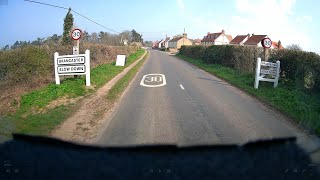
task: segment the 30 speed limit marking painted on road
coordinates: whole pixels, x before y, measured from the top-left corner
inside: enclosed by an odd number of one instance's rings
[[[81,30],[79,29],[73,29],[71,32],[71,36],[73,40],[79,40],[81,38],[82,34]]]
[[[148,75],[144,75],[140,83],[141,86],[150,87],[160,87],[166,85],[166,80],[165,75],[161,74],[146,74]]]

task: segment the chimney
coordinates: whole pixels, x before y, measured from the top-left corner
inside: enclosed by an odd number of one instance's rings
[[[250,34],[248,32],[247,36],[249,40],[250,37]]]
[[[279,39],[278,44],[278,49],[280,49],[281,45],[281,41]]]
[[[254,36],[254,33],[252,33],[252,36]]]
[[[209,35],[211,33],[209,32],[206,34]]]
[[[223,28],[222,30],[222,34],[225,34],[225,30]]]
[[[187,38],[187,34],[185,33],[183,33],[183,38]]]

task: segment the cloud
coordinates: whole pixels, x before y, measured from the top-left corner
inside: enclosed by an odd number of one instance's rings
[[[299,23],[306,23],[304,22],[308,23],[312,22],[313,19],[312,16],[299,16],[296,18],[296,22]]]
[[[176,0],[177,3],[180,9],[184,10],[185,6],[183,0]]]
[[[301,28],[301,23],[299,26],[297,22],[303,23],[312,21],[312,17],[308,16],[304,16],[295,18],[294,5],[295,7],[295,0],[236,0],[236,7],[237,11],[236,15],[231,17],[231,33],[234,35],[251,33],[268,35],[273,41],[281,40],[284,45],[295,44],[300,44],[304,48],[310,48],[311,44],[311,38],[307,32],[307,30]]]

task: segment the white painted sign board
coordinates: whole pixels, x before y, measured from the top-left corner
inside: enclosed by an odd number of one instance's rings
[[[255,81],[254,88],[257,89],[258,89],[259,83],[259,81],[263,81],[274,82],[274,87],[277,87],[279,78],[280,68],[280,63],[279,59],[276,63],[267,62],[265,61],[261,61],[261,58],[257,58],[256,67]],[[272,78],[265,78],[266,75],[271,75],[274,77]],[[261,69],[261,67],[266,67],[269,69]]]
[[[68,55],[60,56],[59,56],[58,52],[54,52],[54,60],[55,78],[56,84],[60,84],[60,76],[65,75],[86,75],[86,86],[90,86],[90,51],[86,49],[85,54]]]
[[[117,55],[116,64],[116,66],[124,66],[125,64],[125,59],[126,59],[125,55]]]

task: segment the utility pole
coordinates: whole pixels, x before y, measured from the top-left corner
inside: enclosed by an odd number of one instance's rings
[[[184,44],[184,39],[185,29],[184,27],[183,39],[183,46]]]

